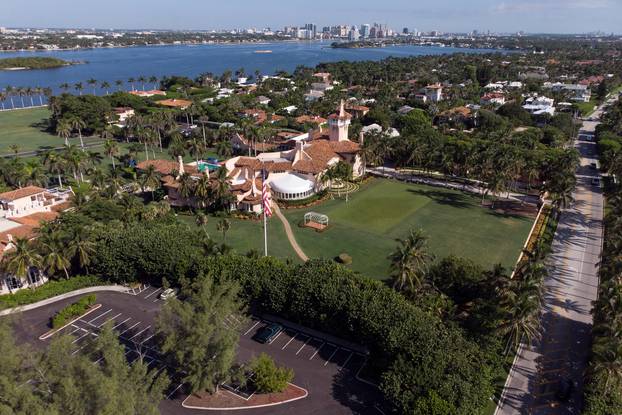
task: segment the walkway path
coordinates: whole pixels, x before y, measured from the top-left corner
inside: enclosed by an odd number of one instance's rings
[[[560,414],[579,414],[582,406],[583,378],[590,352],[592,323],[591,302],[597,298],[598,280],[598,265],[602,249],[603,227],[603,196],[600,188],[592,185],[592,179],[600,176],[597,171],[591,168],[590,164],[596,162],[597,154],[596,144],[592,141],[576,141],[575,146],[581,154],[581,165],[577,172],[577,184],[573,206],[562,213],[547,265],[549,274],[545,281],[545,295],[542,322],[542,338],[531,346],[521,346],[507,380],[496,414],[502,415],[527,414],[539,415]],[[555,400],[561,379],[568,379],[574,382],[575,387],[570,399],[563,403]],[[598,122],[585,121],[581,133],[593,133]],[[597,110],[594,116],[598,119],[603,111]]]
[[[302,261],[307,262],[309,258],[302,250],[298,244],[296,240],[292,230],[289,222],[281,212],[277,204],[275,202],[273,205],[273,209],[277,216],[282,222],[289,242],[292,247],[296,253]]]

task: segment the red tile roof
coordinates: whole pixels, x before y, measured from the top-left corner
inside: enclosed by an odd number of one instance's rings
[[[26,187],[7,192],[1,193],[0,196],[0,200],[7,201],[12,201],[45,192],[45,189],[35,186],[28,186]]]

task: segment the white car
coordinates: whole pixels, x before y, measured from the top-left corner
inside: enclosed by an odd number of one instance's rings
[[[165,300],[172,299],[170,298],[175,298],[177,295],[177,290],[176,290],[172,288],[169,288],[165,290],[160,294],[160,299]]]

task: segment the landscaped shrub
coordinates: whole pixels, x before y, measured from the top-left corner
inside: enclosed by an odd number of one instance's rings
[[[352,264],[352,258],[349,254],[345,253],[341,253],[337,258],[337,262],[342,263],[340,264],[348,265]]]
[[[9,294],[0,296],[0,309],[10,308],[33,303],[49,298],[79,289],[94,286],[105,285],[105,281],[95,276],[76,276],[68,280],[50,281],[43,285],[33,290],[29,289],[23,289],[13,294]]]
[[[261,353],[258,357],[254,358],[250,363],[250,367],[254,374],[252,381],[260,393],[269,393],[282,392],[286,389],[288,384],[294,378],[294,373],[292,369],[277,366],[272,358],[265,353]]]
[[[80,316],[87,311],[89,307],[95,303],[96,299],[96,294],[91,294],[81,298],[81,299],[76,302],[64,308],[57,313],[52,319],[52,327],[57,328],[62,327],[73,319]]]

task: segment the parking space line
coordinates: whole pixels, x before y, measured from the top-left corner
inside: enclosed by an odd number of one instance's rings
[[[181,383],[168,395],[167,395],[166,399],[168,400],[173,395],[183,386],[183,383]]]
[[[123,324],[128,321],[132,319],[131,318],[127,318],[127,319],[120,323],[119,323],[112,328],[115,329]]]
[[[96,320],[112,311],[112,309],[109,309],[109,310],[101,314],[89,321],[87,322],[91,324]]]
[[[120,333],[119,332],[119,337],[121,337],[121,335],[135,327],[139,325],[141,323],[139,322],[137,323]]]
[[[327,342],[323,342],[312,355],[309,359],[310,360],[311,360],[317,355],[320,350],[326,343]]]
[[[155,336],[155,334],[153,334],[151,335],[145,339],[140,343],[141,345],[145,343],[149,340]]]
[[[110,318],[99,325],[98,324],[97,328],[100,328],[107,323],[113,320],[123,314],[121,313],[118,314]]]
[[[157,293],[163,289],[161,288],[159,288],[157,289],[144,297],[146,299]]]
[[[150,325],[148,326],[144,329],[137,333],[128,340],[130,341],[141,334],[147,330],[152,326]]]
[[[89,335],[90,332],[86,330],[85,329],[86,333],[79,337],[73,340],[72,343],[73,344],[85,337]]]
[[[282,334],[284,330],[282,330],[268,343],[271,344]]]
[[[71,332],[68,334],[70,335],[76,332],[77,331],[83,329],[80,327],[76,326],[72,324],[71,326],[76,328]]]
[[[311,337],[308,337],[306,341],[303,344],[298,350],[296,353],[296,355],[298,355],[306,345],[308,341],[312,339]]]
[[[254,325],[245,332],[244,335],[245,336],[255,328],[260,322],[261,321],[257,321]]]
[[[332,358],[337,352],[337,351],[341,349],[338,346],[333,352],[329,358],[328,358],[324,364],[324,366],[326,366]]]
[[[299,333],[295,333],[293,337],[282,347],[282,351],[283,350],[295,339],[298,334]]]
[[[345,368],[348,363],[354,354],[352,351],[346,360],[341,366],[338,370],[340,371],[344,368]]]

